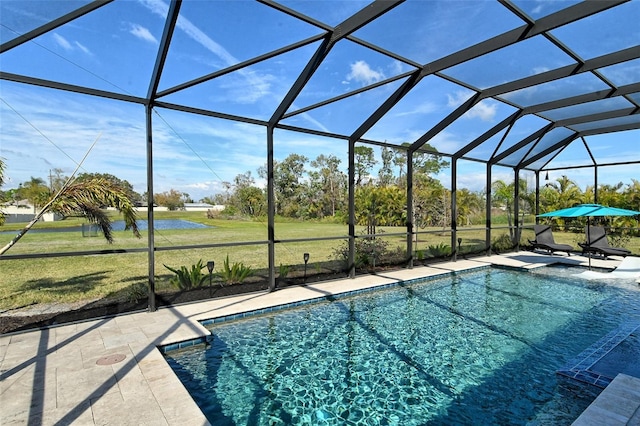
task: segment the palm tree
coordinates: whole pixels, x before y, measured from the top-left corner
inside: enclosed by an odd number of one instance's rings
[[[515,234],[514,224],[517,219],[513,217],[515,209],[515,183],[512,182],[508,184],[502,180],[498,180],[492,183],[492,191],[493,193],[492,202],[495,207],[503,207],[506,209],[507,219],[511,240],[515,244],[518,240],[519,236]],[[521,179],[519,182],[519,198],[520,206],[524,212],[527,208],[531,210],[535,197],[528,189],[526,180]]]
[[[141,238],[136,221],[137,215],[132,202],[124,188],[106,179],[100,178],[86,180],[77,181],[67,186],[51,204],[50,210],[63,216],[80,215],[86,218],[89,222],[97,224],[102,230],[104,237],[109,243],[113,243],[111,220],[101,207],[105,206],[115,207],[122,215],[125,223],[125,230],[131,229],[135,236]]]
[[[131,229],[135,236],[141,238],[136,221],[136,211],[131,200],[124,189],[113,182],[102,178],[94,178],[80,181],[67,182],[58,193],[54,195],[28,225],[21,231],[4,247],[0,251],[0,256],[7,251],[25,234],[30,230],[46,211],[58,213],[66,217],[75,215],[85,217],[89,222],[97,224],[102,230],[104,237],[109,243],[113,243],[111,220],[102,207],[107,206],[115,207],[123,216],[125,224],[125,229]]]
[[[556,190],[558,194],[557,205],[553,206],[552,210],[567,208],[572,207],[583,202],[583,195],[576,183],[571,180],[565,175],[564,175],[559,178],[557,178],[555,183],[551,183],[550,187]]]

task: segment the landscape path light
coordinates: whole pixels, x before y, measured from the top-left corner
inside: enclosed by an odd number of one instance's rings
[[[304,264],[304,275],[303,282],[306,282],[307,268],[307,264],[309,260],[310,256],[310,254],[309,253],[305,253],[303,254]]]
[[[209,288],[210,298],[212,295],[212,275],[214,268],[214,262],[215,261],[211,260],[207,262],[207,267],[209,274]]]

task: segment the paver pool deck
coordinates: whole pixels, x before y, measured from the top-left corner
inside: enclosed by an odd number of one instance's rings
[[[151,313],[135,313],[7,335],[0,335],[0,425],[67,425],[71,424],[104,425],[205,425],[209,423],[167,363],[157,347],[204,337],[210,333],[198,321],[290,303],[422,277],[463,270],[494,264],[526,268],[561,262],[586,266],[587,258],[580,256],[550,256],[527,252],[518,252],[505,255],[497,255],[417,267],[380,274],[286,288],[270,293],[265,292],[248,294],[161,309]],[[640,380],[626,375],[618,381],[624,389],[616,392],[616,379],[575,423],[581,425],[640,424]],[[592,259],[593,266],[611,268],[617,266],[617,261]],[[589,418],[598,419],[598,423],[590,423]]]

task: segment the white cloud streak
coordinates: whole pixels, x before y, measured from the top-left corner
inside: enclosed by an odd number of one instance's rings
[[[57,45],[61,47],[65,50],[69,51],[73,50],[73,47],[69,41],[67,40],[62,36],[57,33],[53,33],[53,38]]]
[[[52,35],[55,43],[60,47],[66,51],[69,52],[77,51],[78,50],[84,53],[84,54],[92,56],[92,52],[85,46],[79,42],[75,41],[71,42],[61,35],[57,33],[53,33]]]
[[[140,39],[157,45],[158,41],[148,29],[138,24],[131,24],[131,27],[129,31],[131,34]]]

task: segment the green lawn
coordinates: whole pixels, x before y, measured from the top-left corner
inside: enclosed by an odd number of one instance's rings
[[[128,298],[132,288],[139,288],[147,284],[148,257],[146,252],[97,255],[73,256],[0,261],[0,310],[40,303],[84,301],[108,298]],[[200,259],[204,261],[214,260],[218,271],[228,254],[231,263],[240,262],[264,273],[267,263],[267,224],[263,222],[237,220],[207,219],[205,214],[200,212],[156,212],[156,219],[181,218],[208,225],[206,229],[155,231],[156,259],[155,263],[156,285],[159,291],[171,289],[169,280],[173,274],[163,266],[179,267],[183,265],[189,267]],[[310,253],[308,272],[340,269],[341,264],[335,260],[334,250],[345,245],[348,231],[347,225],[315,222],[279,222],[275,224],[276,240],[328,237],[337,237],[341,239],[304,242],[278,242],[275,251],[275,264],[290,266],[292,275],[300,274],[303,269],[303,253]],[[83,237],[80,231],[72,232],[28,233],[6,254],[29,254],[146,248],[148,235],[144,230],[140,239],[135,238],[130,231],[116,231],[114,243],[109,245],[102,237]],[[450,245],[450,231],[438,229],[425,229],[429,233],[420,234],[414,248],[427,257],[429,246]],[[462,227],[457,235],[462,239],[462,253],[480,252],[484,246],[485,230],[481,229],[468,230]],[[391,236],[387,234],[406,232],[404,227],[378,227],[378,232],[384,231],[382,238],[389,243],[390,248],[406,249],[405,235]],[[161,250],[173,246],[234,243],[239,242],[257,242],[253,244],[199,249]],[[582,234],[554,232],[557,242],[571,244],[577,248],[577,242],[582,240]],[[40,223],[33,229],[76,226],[82,223],[80,218],[51,223]],[[634,238],[627,246],[637,255],[640,251],[640,238]],[[12,239],[15,232],[2,232],[0,236],[0,244],[4,245]],[[17,231],[22,225],[10,224],[2,227],[2,231]],[[524,244],[533,234],[531,230],[524,230],[521,240]],[[509,231],[493,230],[493,239]]]

